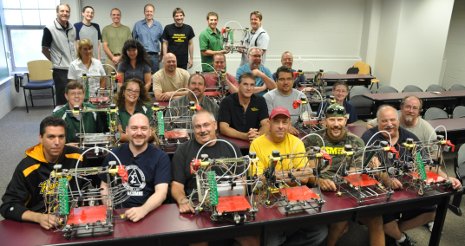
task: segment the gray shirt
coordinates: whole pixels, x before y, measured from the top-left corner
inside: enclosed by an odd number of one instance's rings
[[[267,92],[263,97],[265,98],[267,105],[269,115],[273,109],[278,106],[281,106],[288,109],[291,115],[292,125],[296,123],[302,113],[308,112],[309,117],[312,112],[309,102],[305,105],[302,104],[294,109],[294,101],[299,100],[303,97],[307,98],[305,94],[300,91],[296,89],[292,89],[292,93],[288,95],[284,95],[280,93],[277,88]]]

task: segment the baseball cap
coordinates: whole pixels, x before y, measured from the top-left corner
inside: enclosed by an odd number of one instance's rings
[[[332,104],[326,108],[325,113],[326,117],[346,117],[346,111],[344,107],[343,106],[336,103]]]
[[[279,107],[275,107],[272,111],[269,117],[270,120],[275,118],[275,117],[279,115],[283,115],[289,118],[290,118],[290,114],[288,110],[289,109],[283,108],[285,107],[277,106]]]

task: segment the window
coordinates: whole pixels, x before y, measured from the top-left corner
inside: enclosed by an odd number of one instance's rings
[[[3,8],[2,10],[4,18],[11,57],[11,61],[13,70],[20,70],[26,68],[28,61],[38,59],[46,59],[42,53],[41,41],[44,26],[53,22],[56,17],[56,6],[61,2],[58,0],[2,0],[3,4]]]

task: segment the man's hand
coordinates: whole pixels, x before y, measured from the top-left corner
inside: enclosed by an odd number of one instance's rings
[[[146,216],[148,212],[142,207],[134,207],[125,211],[124,216],[125,214],[125,217],[133,222],[136,222],[142,219]]]
[[[192,68],[193,64],[193,58],[191,57],[189,57],[187,67],[188,69]]]
[[[255,69],[252,69],[251,73],[256,77],[258,77],[262,78],[263,76],[267,76],[257,68],[253,68]]]
[[[328,179],[325,179],[321,178],[319,179],[318,180],[318,185],[320,186],[321,190],[326,191],[336,191],[337,189],[336,185],[335,184],[332,180]]]
[[[249,141],[252,141],[260,135],[258,129],[254,128],[250,128],[247,134],[248,136]]]
[[[168,101],[174,93],[175,92],[164,92],[164,94],[163,92],[159,98],[157,98],[157,100],[164,101]]]
[[[193,207],[191,205],[188,199],[186,197],[182,199],[181,202],[178,203],[180,213],[194,213],[195,211]]]
[[[402,189],[403,187],[402,183],[396,178],[391,178],[390,181],[391,188],[396,190],[397,189]]]
[[[448,177],[448,178],[452,185],[452,188],[456,190],[460,189],[462,186],[460,181],[456,178],[452,177]]]
[[[116,65],[120,62],[121,56],[113,56],[112,61],[114,65]]]
[[[41,227],[47,230],[54,228],[58,225],[58,217],[54,216],[56,215],[46,214],[39,214],[38,217],[37,223],[39,223]]]
[[[299,134],[299,130],[294,127],[295,126],[290,126],[289,131],[290,133],[296,136],[300,135]]]

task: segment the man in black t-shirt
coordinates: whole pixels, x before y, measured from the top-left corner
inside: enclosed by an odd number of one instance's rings
[[[217,139],[216,133],[217,127],[217,123],[214,116],[210,112],[202,110],[196,113],[192,118],[192,123],[195,138],[179,146],[176,151],[173,157],[172,164],[173,180],[171,184],[171,194],[172,196],[179,206],[180,213],[194,213],[194,209],[189,202],[188,196],[191,194],[192,190],[196,188],[196,180],[194,175],[190,171],[190,163],[196,157],[199,150],[204,144],[211,140]],[[226,142],[216,141],[203,148],[201,154],[208,154],[209,158],[223,158],[240,157],[241,153],[238,147],[233,145],[234,149],[231,148]]]
[[[185,69],[192,67],[193,63],[193,54],[194,52],[193,39],[195,36],[193,29],[190,25],[184,24],[184,11],[180,8],[175,8],[173,12],[173,18],[175,22],[172,24],[165,26],[162,36],[163,42],[163,54],[167,54],[169,52],[175,54],[177,58],[177,67]]]
[[[240,76],[239,81],[238,92],[230,95],[223,99],[220,105],[218,119],[221,134],[234,138],[251,141],[268,131],[269,126],[268,119],[268,111],[266,101],[262,96],[258,96],[254,94],[255,82],[255,77],[250,73],[245,73]]]

